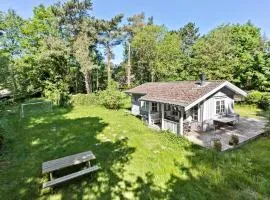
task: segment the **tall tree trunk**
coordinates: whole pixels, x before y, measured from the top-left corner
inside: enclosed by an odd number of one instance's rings
[[[107,76],[108,81],[108,85],[111,79],[111,68],[110,64],[111,58],[111,53],[110,48],[111,47],[107,46],[107,74],[108,78]]]
[[[128,45],[128,58],[127,73],[127,86],[130,87],[131,77],[130,78],[131,74],[131,51],[130,42]]]
[[[11,80],[12,82],[12,91],[13,89],[12,93],[12,97],[13,95],[12,101],[14,101],[16,97],[17,94],[18,96],[17,92],[18,88],[17,90],[17,85],[15,75],[13,68],[13,62],[11,67],[10,65]]]
[[[151,82],[152,82],[156,81],[154,79],[154,72],[152,70],[151,75]]]
[[[99,72],[97,68],[97,72],[96,76],[97,74],[96,79],[96,87],[98,91],[99,89]]]
[[[91,74],[90,71],[87,71],[85,74],[85,85],[87,94],[90,94],[92,91]]]

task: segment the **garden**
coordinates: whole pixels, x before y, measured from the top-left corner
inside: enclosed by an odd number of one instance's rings
[[[181,198],[194,199],[261,199],[270,197],[270,172],[269,160],[270,146],[270,136],[263,136],[233,151],[221,153],[197,146],[180,137],[177,137],[170,133],[156,132],[144,125],[141,120],[127,113],[128,104],[123,108],[116,110],[109,110],[100,105],[85,105],[77,100],[74,106],[66,108],[54,107],[52,112],[41,112],[36,115],[20,118],[19,111],[19,104],[11,105],[5,111],[5,118],[0,122],[6,126],[5,138],[0,157],[0,193],[1,199],[129,199],[177,199]],[[90,150],[96,155],[96,164],[100,166],[101,170],[91,176],[86,176],[58,186],[51,190],[42,190],[42,183],[49,178],[41,174],[41,166],[42,162],[73,154]]]
[[[160,82],[198,80],[198,75],[204,71],[207,80],[226,80],[249,93],[245,102],[236,104],[235,109],[241,116],[254,118],[269,117],[270,101],[270,40],[266,38],[261,29],[249,21],[241,24],[232,23],[215,26],[207,33],[200,32],[199,26],[193,22],[187,22],[184,26],[178,24],[174,30],[167,26],[156,23],[153,16],[148,16],[144,12],[136,13],[132,16],[114,13],[111,18],[99,18],[96,14],[95,2],[88,0],[65,0],[44,5],[33,5],[32,12],[28,17],[22,16],[13,9],[0,10],[0,199],[75,199],[245,199],[270,199],[270,137],[267,128],[264,135],[232,151],[222,152],[200,147],[170,133],[151,130],[137,117],[130,115],[130,99],[125,96],[122,91],[148,82]],[[57,186],[52,189],[42,189],[42,184],[48,180],[48,176],[42,174],[41,166],[43,162],[86,151],[92,151],[96,157],[94,164],[100,167],[99,171]],[[114,63],[114,49],[119,46],[123,55],[119,63]],[[234,136],[230,142],[234,147],[238,144],[239,139]],[[58,176],[73,170],[69,168],[62,172],[55,172]]]

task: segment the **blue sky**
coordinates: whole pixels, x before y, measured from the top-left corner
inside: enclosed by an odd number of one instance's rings
[[[103,18],[108,19],[117,14],[122,13],[127,17],[143,11],[148,16],[153,16],[155,24],[164,24],[170,29],[177,29],[185,24],[189,22],[195,22],[200,28],[200,33],[204,34],[220,24],[227,23],[244,23],[250,20],[257,26],[260,27],[263,33],[270,37],[270,0],[228,0],[224,1],[208,0],[201,1],[197,0],[182,1],[180,0],[166,0],[168,1],[155,0],[93,0],[94,8],[92,14],[99,18]],[[49,5],[56,1],[53,0],[1,0],[0,5],[0,10],[5,11],[10,8],[16,9],[17,13],[26,18],[31,17],[32,15],[32,8],[40,4]],[[119,63],[122,59],[122,48],[118,46],[115,50],[116,56],[114,62]]]

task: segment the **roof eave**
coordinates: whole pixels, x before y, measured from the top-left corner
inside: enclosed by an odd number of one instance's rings
[[[212,90],[208,93],[201,97],[185,107],[185,111],[187,111],[188,110],[202,101],[215,93],[219,90],[226,86],[230,89],[236,93],[241,95],[245,97],[247,96],[247,93],[241,89],[227,81],[226,81],[214,89]]]
[[[124,93],[129,94],[135,94],[146,95],[146,93],[138,92],[124,91]]]
[[[183,107],[184,107],[188,104],[181,103],[183,104],[177,102],[171,101],[162,100],[158,99],[152,99],[148,98],[146,99],[142,97],[138,99],[140,100],[138,101],[142,101],[155,102],[167,104],[171,104]]]

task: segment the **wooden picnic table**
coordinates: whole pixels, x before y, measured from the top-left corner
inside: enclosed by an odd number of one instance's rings
[[[49,187],[75,178],[99,169],[99,167],[97,166],[92,166],[91,168],[90,160],[92,160],[96,158],[94,154],[90,151],[86,151],[86,152],[79,153],[74,155],[68,156],[53,160],[45,162],[42,165],[42,174],[50,173],[50,180],[47,182],[43,184],[43,188]],[[52,173],[57,170],[76,165],[80,164],[82,163],[86,163],[88,164],[88,168],[56,179],[53,179]]]
[[[230,124],[235,125],[237,121],[237,120],[236,118],[228,117],[221,117],[223,118],[218,118],[213,120],[214,124],[218,126],[219,127],[222,125]]]

